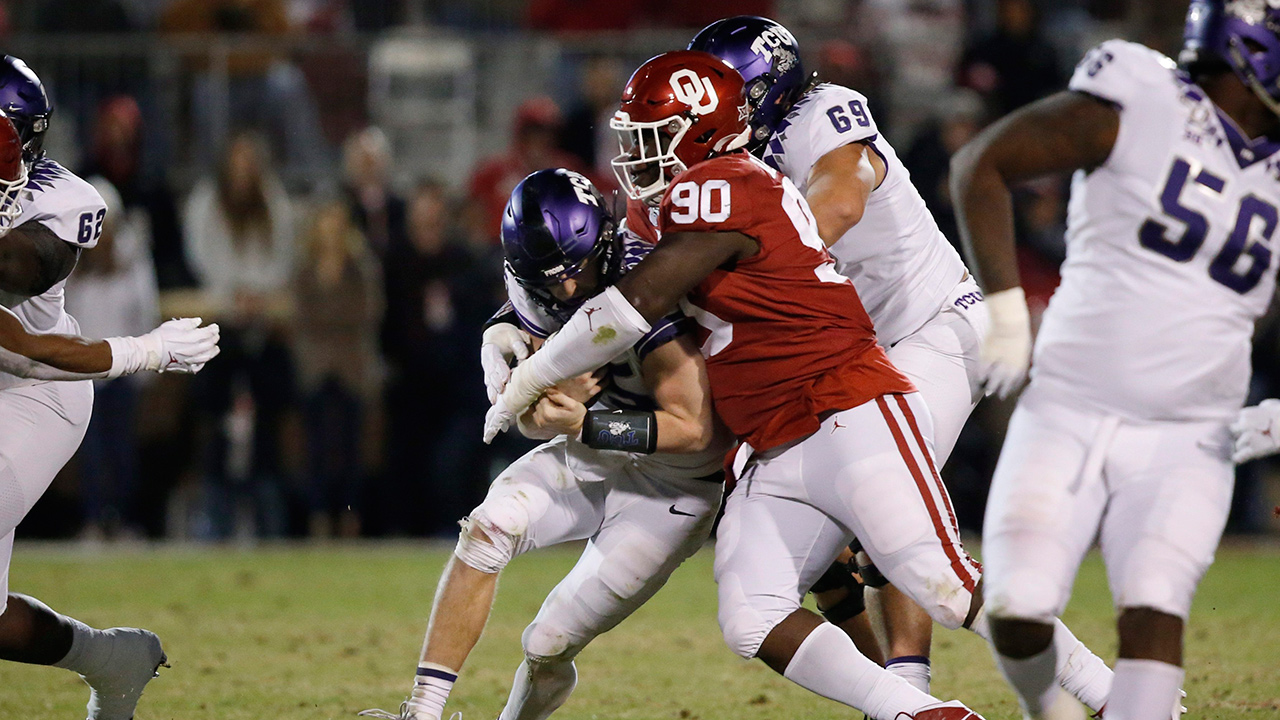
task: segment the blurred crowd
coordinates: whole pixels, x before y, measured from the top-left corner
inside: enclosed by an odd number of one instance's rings
[[[473,0],[465,3],[427,0],[0,0],[0,36],[29,41],[57,33],[140,33],[139,38],[204,37],[206,33],[356,35],[411,25],[585,40],[589,51],[568,54],[563,67],[574,86],[532,87],[500,123],[511,129],[504,145],[481,142],[468,178],[405,169],[385,130],[371,124],[363,97],[340,97],[325,78],[345,77],[345,88],[368,85],[360,62],[316,68],[268,45],[239,49],[218,66],[186,56],[181,108],[161,108],[150,69],[68,78],[28,57],[49,88],[67,131],[53,156],[96,184],[111,211],[98,248],[85,254],[67,289],[69,309],[90,337],[143,333],[166,315],[199,315],[222,324],[223,354],[195,378],[124,378],[99,382],[93,422],[78,456],[24,523],[23,536],[237,538],[313,536],[451,535],[500,468],[532,445],[508,434],[490,447],[479,442],[486,402],[477,359],[482,324],[504,301],[498,225],[509,190],[528,172],[558,165],[582,171],[608,192],[615,187],[608,163],[618,147],[607,125],[632,60],[591,39],[663,26],[693,31],[717,17],[746,13],[770,14],[793,28],[818,76],[862,91],[946,235],[959,244],[947,186],[949,157],[991,120],[1064,87],[1075,61],[1092,42],[1123,35],[1175,53],[1184,3],[1011,0],[749,0],[684,3],[667,0]],[[1064,247],[1066,181],[1029,184],[1017,197],[1020,263],[1033,310],[1042,311],[1055,286]],[[978,409],[944,472],[963,526],[976,530],[1011,404],[988,401]],[[1231,529],[1256,533],[1270,526],[1266,463],[1242,467]],[[1280,331],[1266,321],[1256,348],[1255,396],[1280,396]],[[167,121],[183,125],[179,135],[158,132]]]

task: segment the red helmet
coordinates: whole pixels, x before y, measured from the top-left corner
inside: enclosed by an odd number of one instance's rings
[[[620,106],[609,126],[619,133],[622,153],[611,162],[620,184],[632,199],[650,201],[661,194],[674,177],[696,163],[745,146],[749,139],[749,107],[741,75],[720,58],[705,52],[682,50],[662,54],[647,61],[631,77],[624,90]]]
[[[7,230],[21,213],[19,194],[26,185],[28,177],[26,165],[23,160],[23,147],[18,131],[7,115],[0,111],[0,231]]]

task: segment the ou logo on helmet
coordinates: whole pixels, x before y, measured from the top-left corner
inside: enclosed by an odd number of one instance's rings
[[[718,97],[710,79],[704,76],[700,76],[693,70],[686,68],[677,71],[670,76],[670,84],[678,100],[690,106],[693,115],[703,115],[714,111],[718,106]]]

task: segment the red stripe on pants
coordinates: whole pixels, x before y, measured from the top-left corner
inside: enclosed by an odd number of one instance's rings
[[[967,591],[972,593],[976,586],[976,580],[956,551],[955,545],[949,536],[940,512],[918,464],[895,417],[893,415],[883,395],[875,399],[893,436],[902,457],[913,477],[934,525],[936,534],[949,560],[953,570]],[[927,458],[929,454],[922,448]]]

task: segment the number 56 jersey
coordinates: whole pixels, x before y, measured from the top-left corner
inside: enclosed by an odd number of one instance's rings
[[[1168,58],[1141,45],[1111,40],[1090,51],[1076,69],[1069,87],[1115,105],[1120,115],[1119,132],[1108,160],[1091,172],[1078,171],[1073,179],[1068,215],[1067,252],[1060,285],[1045,314],[1036,343],[1032,375],[1036,391],[1133,420],[1204,420],[1228,418],[1244,404],[1250,375],[1250,348],[1255,319],[1266,311],[1275,290],[1276,234],[1280,211],[1280,144],[1249,140]]]

